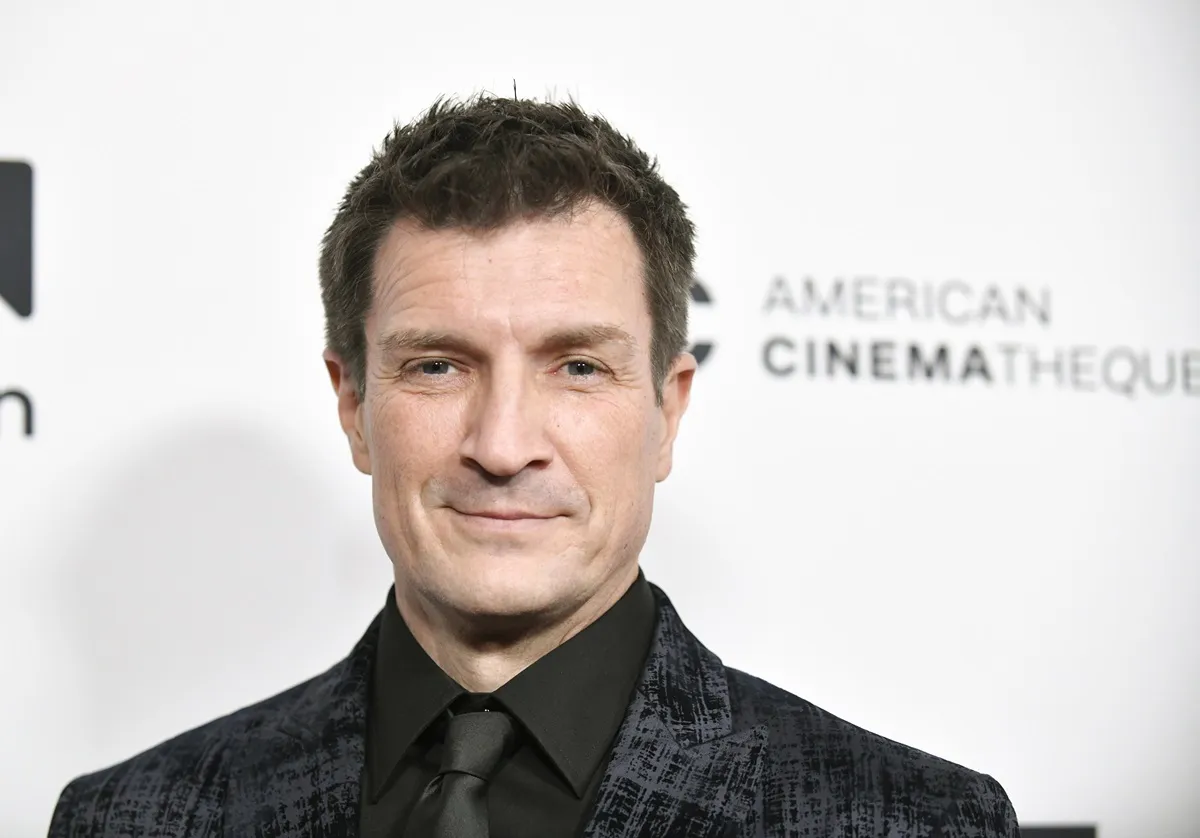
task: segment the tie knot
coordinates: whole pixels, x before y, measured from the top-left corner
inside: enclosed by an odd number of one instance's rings
[[[516,734],[512,719],[508,714],[498,709],[471,709],[453,713],[449,720],[445,738],[440,774],[459,773],[472,775],[487,783],[510,748],[515,740]]]

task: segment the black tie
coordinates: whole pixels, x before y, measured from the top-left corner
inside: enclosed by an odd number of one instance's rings
[[[446,731],[441,769],[423,791],[409,818],[405,833],[406,838],[488,838],[489,828],[486,794],[488,783],[502,759],[510,750],[516,738],[512,719],[499,709],[482,709],[483,695],[471,695],[467,704],[451,714]]]

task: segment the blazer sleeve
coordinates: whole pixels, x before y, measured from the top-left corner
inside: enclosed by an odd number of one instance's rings
[[[977,773],[966,787],[963,794],[956,799],[949,801],[930,838],[1021,838],[1015,809],[1003,787],[991,776]]]
[[[49,829],[48,838],[84,838],[88,833],[80,828],[76,817],[78,781],[72,781],[62,791],[56,804],[52,817]]]

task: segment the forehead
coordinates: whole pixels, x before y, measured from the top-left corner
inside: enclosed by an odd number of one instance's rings
[[[445,326],[450,319],[457,325],[504,325],[510,330],[521,326],[538,327],[566,319],[576,320],[600,317],[629,329],[648,326],[642,254],[627,220],[607,206],[594,205],[549,218],[520,219],[493,231],[479,232],[460,229],[430,230],[408,220],[397,222],[384,237],[375,260],[372,317],[379,326]]]

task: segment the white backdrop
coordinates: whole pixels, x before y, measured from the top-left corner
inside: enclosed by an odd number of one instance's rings
[[[26,160],[35,167],[35,307],[28,320],[0,305],[0,390],[19,388],[36,404],[35,436],[22,437],[16,400],[0,402],[0,835],[41,835],[65,782],[319,672],[346,653],[382,603],[390,572],[372,526],[368,482],[351,467],[320,358],[322,324],[315,268],[318,240],[345,185],[397,118],[406,122],[442,93],[572,94],[656,153],[699,224],[699,272],[714,304],[696,307],[695,334],[715,342],[684,424],[674,476],[661,488],[644,568],[720,656],[863,726],[998,777],[1026,823],[1098,823],[1103,838],[1183,838],[1200,834],[1200,523],[1200,7],[1191,2],[825,3],[555,3],[16,2],[0,1],[0,160]],[[947,295],[942,316],[918,319],[885,303],[906,287]],[[926,361],[946,345],[951,381],[908,380],[910,343]],[[857,379],[827,367],[829,343],[864,355]],[[1045,320],[1016,318],[1017,291],[1046,304]],[[783,337],[797,348],[773,354],[774,375],[763,361],[767,340]],[[792,290],[795,306],[779,304],[779,280]]]

